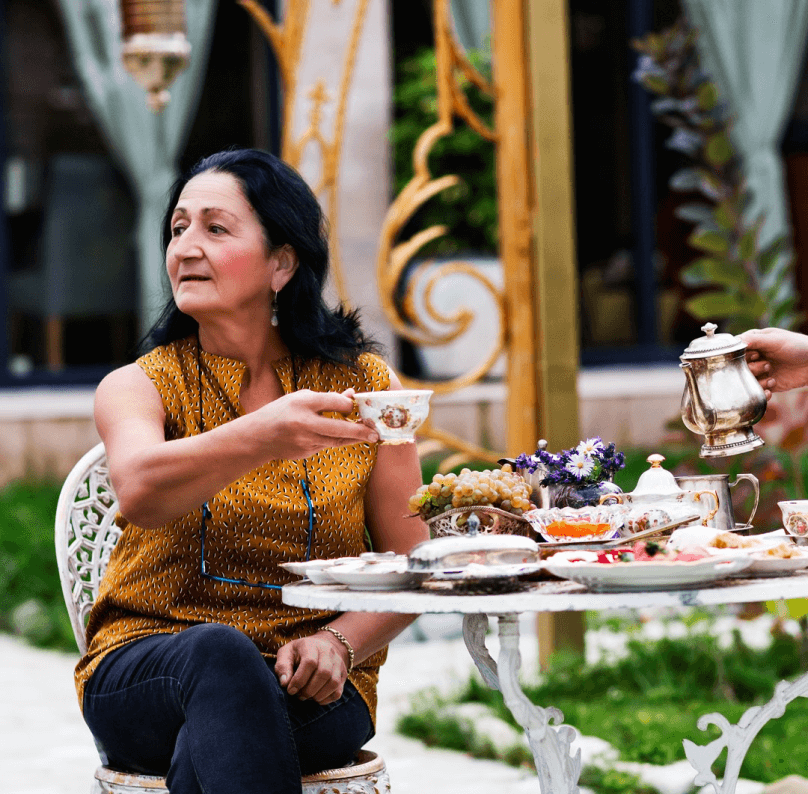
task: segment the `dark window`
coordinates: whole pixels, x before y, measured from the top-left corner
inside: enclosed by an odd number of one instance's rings
[[[4,386],[54,382],[95,382],[107,371],[131,359],[139,336],[137,317],[137,254],[134,234],[137,206],[131,187],[111,157],[85,98],[72,64],[67,39],[56,0],[0,0],[0,116],[5,123],[0,140],[0,165],[4,173],[4,201],[0,218],[0,313],[6,317],[0,328],[0,383]],[[272,147],[278,136],[271,124],[277,93],[268,47],[246,12],[235,3],[219,3],[205,84],[179,167],[184,168],[206,154],[233,145]]]

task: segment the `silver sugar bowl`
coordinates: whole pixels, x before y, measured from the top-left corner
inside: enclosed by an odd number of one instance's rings
[[[741,338],[728,333],[716,334],[717,326],[713,323],[706,323],[701,329],[706,334],[692,342],[680,357],[681,367],[688,381],[681,402],[681,413],[684,424],[690,431],[705,436],[699,455],[704,458],[729,456],[749,451],[763,445],[764,441],[751,427],[764,416],[767,403],[763,389],[754,376],[746,363],[745,352],[747,345]]]

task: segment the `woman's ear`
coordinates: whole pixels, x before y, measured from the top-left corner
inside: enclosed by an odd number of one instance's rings
[[[271,281],[271,287],[274,292],[280,292],[283,287],[288,283],[296,271],[299,265],[297,254],[291,246],[287,244],[280,247],[272,252],[271,256],[275,261],[276,265]]]

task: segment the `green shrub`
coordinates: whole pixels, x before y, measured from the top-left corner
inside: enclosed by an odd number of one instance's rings
[[[46,482],[21,481],[12,484],[0,491],[0,630],[9,631],[22,636],[37,646],[56,648],[76,652],[76,645],[62,595],[54,548],[54,521],[60,488],[59,484]]]
[[[569,653],[555,655],[540,685],[526,685],[523,690],[532,702],[561,709],[565,723],[612,743],[622,760],[664,765],[684,760],[683,737],[704,745],[720,735],[713,725],[704,733],[696,727],[699,716],[718,711],[736,724],[749,707],[769,701],[778,680],[796,677],[802,670],[799,638],[777,633],[768,648],[759,651],[745,646],[737,632],[730,647],[724,648],[709,634],[691,631],[685,638],[647,642],[629,640],[627,657],[615,663],[584,664],[582,657]],[[808,763],[808,750],[802,738],[802,728],[808,715],[808,705],[801,699],[788,705],[786,717],[768,723],[752,744],[741,771],[742,777],[768,783],[790,774],[802,774]],[[441,714],[446,702],[476,702],[488,705],[497,716],[515,726],[499,692],[489,688],[474,675],[451,700],[436,704],[419,700],[399,724],[399,730],[417,738],[428,734],[430,743],[444,746],[441,736],[444,729],[452,736],[452,747],[472,754],[481,737],[466,737],[465,744],[457,726],[450,725]],[[613,785],[621,785],[619,772],[614,774]]]
[[[460,183],[441,192],[417,211],[404,235],[435,225],[446,225],[448,233],[422,248],[421,255],[450,254],[467,251],[496,253],[498,236],[494,145],[457,119],[456,127],[450,134],[439,139],[429,153],[429,169],[434,176],[456,175],[461,178]],[[437,95],[435,51],[427,48],[400,62],[397,67],[394,95],[395,115],[390,132],[394,158],[396,196],[400,193],[413,176],[413,152],[420,135],[437,121]],[[493,105],[491,100],[460,76],[460,82],[474,111],[491,127]],[[489,78],[489,71],[484,54],[469,51],[469,58],[476,68]]]

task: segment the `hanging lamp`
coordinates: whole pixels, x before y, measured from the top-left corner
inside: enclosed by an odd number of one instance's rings
[[[168,103],[170,96],[168,89],[178,75],[189,63],[191,46],[186,37],[184,0],[120,0],[123,34],[122,56],[124,65],[139,85],[147,91],[147,104],[156,113],[161,112]]]

